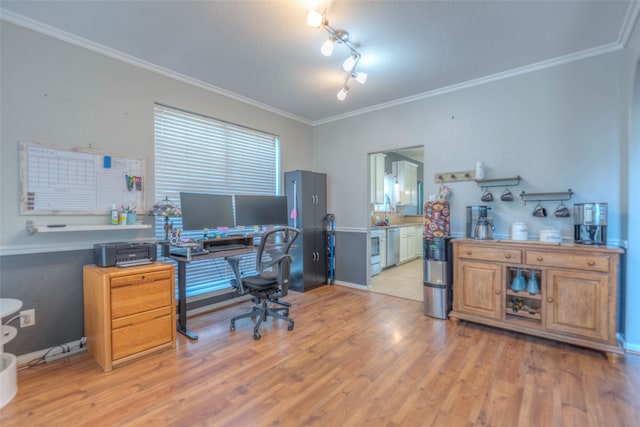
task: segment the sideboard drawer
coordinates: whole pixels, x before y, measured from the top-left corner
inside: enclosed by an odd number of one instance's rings
[[[573,253],[549,252],[531,250],[527,250],[525,256],[525,264],[536,266],[546,266],[568,268],[591,271],[605,272],[609,272],[609,268],[610,256],[605,254],[577,254]]]
[[[518,249],[500,248],[492,247],[494,246],[479,247],[479,245],[466,245],[462,244],[457,246],[457,256],[462,259],[472,259],[486,261],[517,263],[522,263],[522,251]]]

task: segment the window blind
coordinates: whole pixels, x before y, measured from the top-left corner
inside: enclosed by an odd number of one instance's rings
[[[279,143],[277,136],[235,124],[161,105],[156,103],[154,114],[155,195],[158,200],[167,197],[178,206],[180,202],[179,192],[223,194],[249,194],[278,195],[280,190]],[[210,260],[187,263],[187,297],[193,297],[229,288],[232,273],[225,259]],[[241,270],[246,273],[255,271],[255,255],[247,255],[241,264]],[[157,240],[164,240],[164,217],[156,217],[155,231]],[[202,238],[202,230],[184,232],[182,237]],[[169,218],[175,228],[182,228],[181,218]]]

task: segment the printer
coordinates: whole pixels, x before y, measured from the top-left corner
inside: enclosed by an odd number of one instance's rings
[[[94,260],[95,264],[101,267],[109,267],[113,266],[120,267],[126,267],[138,265],[151,264],[157,259],[157,248],[155,243],[147,242],[115,242],[113,243],[106,243],[94,244]]]

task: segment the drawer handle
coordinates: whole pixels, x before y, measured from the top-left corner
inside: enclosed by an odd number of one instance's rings
[[[592,266],[591,267],[595,265],[595,261],[593,260],[591,260],[587,262],[588,266]]]
[[[472,251],[468,250],[466,251],[466,255],[471,255],[472,253]]]
[[[539,262],[543,261],[543,257],[541,256],[539,256],[536,258],[538,262]]]
[[[506,259],[510,259],[511,258],[511,254],[506,254],[505,257]]]
[[[549,297],[547,298],[547,302],[552,303],[553,302],[553,298]]]

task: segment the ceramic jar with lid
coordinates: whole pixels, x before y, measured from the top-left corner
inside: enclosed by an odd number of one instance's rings
[[[521,241],[528,239],[528,227],[526,223],[517,221],[512,224],[511,235],[511,239]]]

